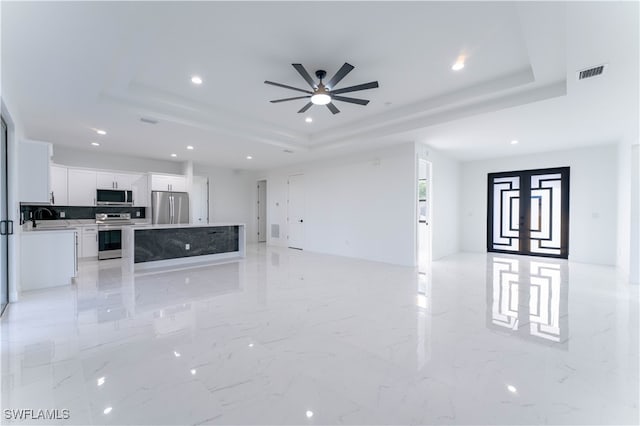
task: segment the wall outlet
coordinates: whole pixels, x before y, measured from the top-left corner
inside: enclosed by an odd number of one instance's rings
[[[185,245],[185,250],[190,250],[190,244],[188,243],[186,244]]]
[[[65,218],[66,216],[65,212],[63,211],[62,210],[59,214],[60,218]]]

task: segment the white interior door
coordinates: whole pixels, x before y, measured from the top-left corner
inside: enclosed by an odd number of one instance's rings
[[[192,211],[191,218],[191,223],[196,224],[208,224],[208,178],[201,176],[193,176],[192,190],[190,195],[191,197]]]
[[[417,213],[418,219],[417,229],[418,261],[419,272],[426,272],[429,268],[432,257],[431,211],[432,209],[431,188],[431,164],[421,158],[418,162],[418,197],[418,209]]]
[[[288,245],[290,248],[303,249],[304,243],[304,226],[305,206],[304,175],[293,175],[288,177],[288,226],[289,230],[288,235]]]
[[[257,210],[258,232],[258,242],[266,242],[266,180],[262,180],[258,181],[257,190],[258,191],[257,198]]]

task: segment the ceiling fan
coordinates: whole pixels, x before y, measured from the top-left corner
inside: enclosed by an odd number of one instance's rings
[[[326,71],[322,70],[318,70],[314,73],[319,80],[316,84],[302,64],[291,64],[309,85],[314,90],[311,91],[269,81],[264,81],[264,83],[297,91],[309,94],[308,95],[274,100],[269,101],[272,103],[276,103],[294,100],[310,98],[309,102],[297,112],[302,114],[309,109],[312,105],[326,105],[329,110],[334,114],[341,112],[333,103],[333,101],[338,101],[351,103],[361,105],[367,105],[369,100],[340,96],[339,95],[343,93],[351,92],[375,88],[379,87],[378,82],[375,81],[339,89],[334,89],[335,85],[339,83],[355,67],[345,62],[335,75],[325,84],[323,80],[326,76]]]

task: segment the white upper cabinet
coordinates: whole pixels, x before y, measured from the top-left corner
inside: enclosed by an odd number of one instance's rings
[[[164,175],[153,174],[151,177],[151,191],[163,191],[186,192],[187,190],[187,184],[185,176],[173,175]]]
[[[52,205],[66,206],[69,205],[68,194],[68,184],[67,167],[60,166],[51,164],[50,169],[50,184],[51,182],[50,200]]]
[[[140,178],[140,174],[117,173],[109,172],[97,172],[97,176],[96,183],[98,189],[116,189],[131,190],[134,183]]]
[[[133,198],[135,207],[150,207],[150,193],[148,183],[148,177],[146,174],[141,176],[132,184]]]
[[[74,206],[92,206],[96,205],[96,183],[97,175],[96,171],[92,170],[77,169],[69,168],[68,173],[68,181],[69,205]]]
[[[49,143],[33,141],[23,141],[18,145],[19,201],[29,203],[50,203],[50,159],[52,152],[52,145]]]

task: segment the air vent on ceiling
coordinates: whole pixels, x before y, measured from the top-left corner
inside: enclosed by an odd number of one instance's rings
[[[154,125],[158,123],[158,121],[154,119],[145,117],[141,117],[140,120],[142,122],[149,124],[154,124]]]
[[[580,80],[594,77],[602,75],[605,67],[605,65],[601,65],[593,67],[579,71],[578,72],[578,80]]]
[[[295,151],[288,149],[284,149],[283,152],[288,153],[292,153]]]

